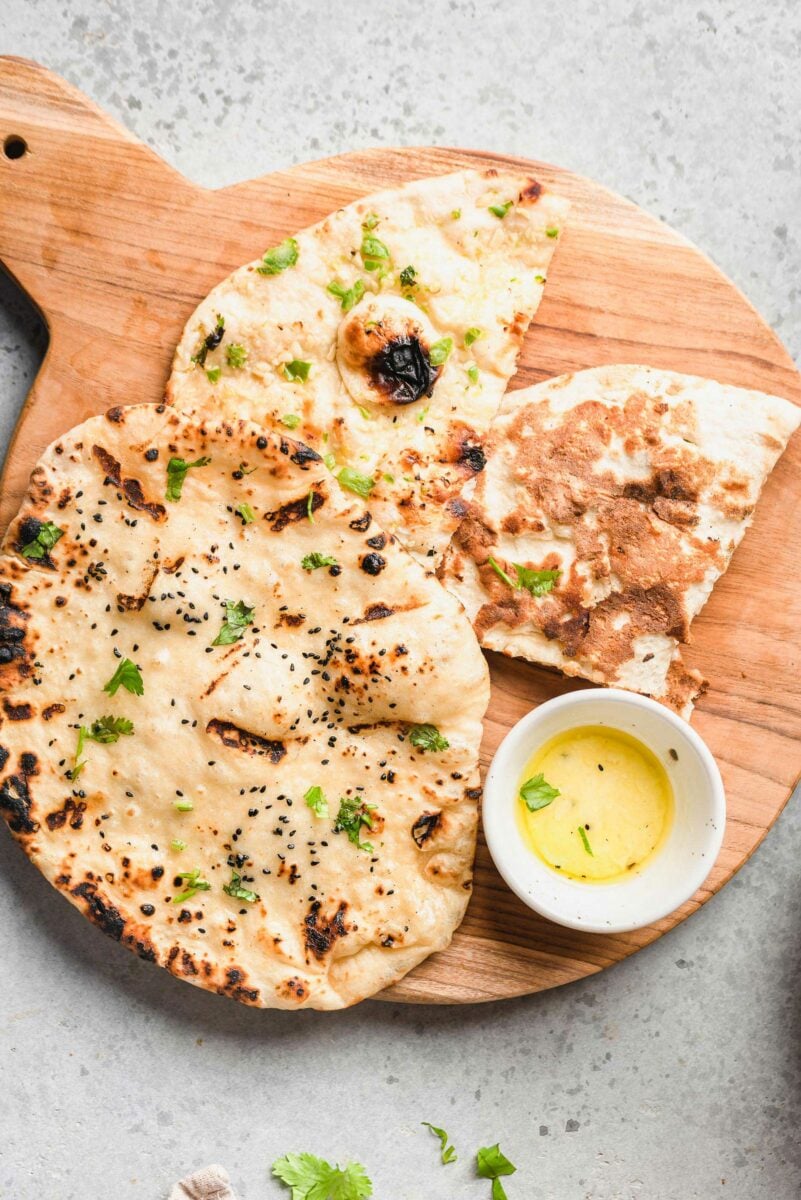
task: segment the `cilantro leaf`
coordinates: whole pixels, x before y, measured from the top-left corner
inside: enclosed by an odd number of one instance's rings
[[[545,229],[546,236],[553,239],[558,237],[559,233],[559,228],[552,226]]]
[[[255,521],[255,514],[250,504],[243,502],[237,506],[236,511],[241,518],[245,526]]]
[[[188,462],[181,457],[171,457],[167,466],[167,481],[166,500],[177,503],[181,498],[183,485],[187,472],[191,469],[203,467],[211,463],[211,457],[203,456],[192,462]]]
[[[464,343],[465,347],[469,347],[482,337],[483,331],[477,327],[471,327],[466,330],[464,337]]]
[[[208,353],[216,349],[221,343],[225,328],[225,318],[217,312],[216,317],[216,323],[212,331],[203,338],[198,349],[195,354],[191,357],[191,361],[202,368],[205,364]]]
[[[551,786],[545,779],[543,773],[539,773],[528,780],[524,782],[519,791],[520,795],[529,811],[534,812],[546,807],[561,794],[559,790]]]
[[[215,383],[219,381],[221,374],[221,366],[214,366],[216,367],[206,369],[206,374],[210,383]]]
[[[377,214],[370,212],[365,218],[362,224],[362,228],[369,231],[375,228],[379,223],[380,219]]]
[[[494,1180],[501,1176],[510,1175],[516,1173],[516,1168],[499,1149],[499,1142],[492,1146],[481,1148],[477,1151],[477,1172],[480,1177]]]
[[[291,381],[296,381],[305,382],[308,378],[311,367],[311,363],[300,360],[292,360],[283,364],[282,369],[285,378]]]
[[[308,493],[306,509],[307,511],[307,518],[310,523],[315,524],[313,514],[315,493],[313,488]]]
[[[496,1177],[492,1179],[491,1200],[508,1200],[507,1194],[503,1186],[500,1178]]]
[[[562,573],[560,569],[546,570],[536,570],[525,567],[517,563],[513,563],[517,576],[517,587],[529,591],[531,595],[537,597],[547,594],[552,590]]]
[[[200,878],[200,869],[197,868],[190,871],[179,873],[177,878],[185,882],[187,885],[186,889],[172,899],[172,904],[177,904],[182,903],[192,898],[197,892],[210,890],[211,886],[209,882]]]
[[[466,368],[466,372],[472,384],[477,384],[479,381],[479,369],[475,363],[470,363]]]
[[[247,606],[244,601],[235,602],[227,599],[225,605],[226,614],[225,619],[217,636],[211,646],[230,645],[243,637],[246,627],[253,622],[255,608]]]
[[[366,1200],[373,1195],[372,1184],[363,1166],[357,1163],[347,1163],[344,1168],[333,1166],[324,1160],[307,1153],[287,1155],[273,1163],[272,1174],[292,1189],[292,1200]]]
[[[321,787],[316,784],[308,789],[304,796],[305,802],[317,817],[326,818],[329,816],[329,808],[327,799]]]
[[[230,343],[226,349],[226,358],[228,365],[234,368],[241,368],[245,365],[248,356],[246,348],[241,343]]]
[[[104,686],[103,691],[112,696],[115,695],[121,685],[129,692],[139,696],[143,695],[144,690],[142,676],[136,665],[127,657],[122,659],[112,677]]]
[[[365,233],[361,243],[360,252],[364,268],[369,272],[377,271],[384,273],[388,268],[390,261],[390,253],[386,245],[371,233]]]
[[[281,423],[290,430],[293,430],[299,426],[301,422],[301,416],[294,414],[286,414],[280,418]]]
[[[400,272],[399,280],[402,287],[411,288],[417,286],[417,272],[413,265],[409,265]]]
[[[578,826],[578,832],[582,841],[584,848],[587,854],[594,857],[594,853],[592,849],[586,832],[584,826]]]
[[[51,522],[45,522],[40,525],[35,538],[22,547],[21,553],[25,558],[40,560],[46,557],[50,550],[63,535],[63,530]]]
[[[365,290],[364,284],[362,280],[356,279],[351,288],[347,289],[333,280],[327,285],[327,291],[340,300],[342,311],[347,313],[360,301],[364,294]]]
[[[441,1148],[441,1161],[443,1165],[457,1161],[457,1157],[454,1146],[450,1144],[448,1134],[443,1129],[439,1128],[428,1122],[422,1122],[421,1124],[426,1127],[439,1139]]]
[[[79,729],[73,766],[69,773],[70,780],[74,781],[79,777],[85,765],[85,761],[80,758],[86,742],[93,741],[102,744],[113,744],[117,742],[120,736],[129,736],[134,734],[134,727],[133,722],[126,718],[108,715],[97,719],[89,726],[81,725]]]
[[[249,903],[254,903],[258,902],[260,898],[258,894],[251,889],[242,886],[241,881],[241,876],[236,870],[232,868],[232,877],[229,883],[223,885],[223,892],[235,899]]]
[[[451,337],[447,336],[434,343],[430,348],[429,355],[429,359],[432,366],[441,366],[446,362],[453,348],[453,341]]]
[[[443,751],[449,747],[450,743],[439,731],[436,726],[430,724],[412,725],[409,734],[409,739],[412,745],[423,751]]]
[[[511,200],[502,204],[500,204],[489,206],[489,211],[499,219],[503,220],[514,203]]]
[[[334,566],[338,566],[337,560],[334,557],[315,551],[303,557],[301,564],[303,569],[310,572],[321,567]]]
[[[350,842],[362,850],[373,851],[373,846],[370,842],[361,842],[361,829],[363,825],[370,831],[373,827],[373,819],[371,815],[376,806],[368,804],[359,796],[348,798],[340,798],[340,808],[333,828],[335,833],[345,832]]]
[[[267,251],[263,257],[262,264],[256,268],[257,272],[266,275],[277,275],[296,264],[299,256],[298,245],[294,238],[288,237],[276,247]]]
[[[501,580],[514,590],[516,589],[516,585],[512,580],[508,574],[506,574],[493,557],[489,556],[487,561],[491,568]]]
[[[375,485],[375,479],[370,476],[364,476],[351,467],[343,467],[337,477],[340,485],[343,489],[351,491],[365,499],[367,499]]]

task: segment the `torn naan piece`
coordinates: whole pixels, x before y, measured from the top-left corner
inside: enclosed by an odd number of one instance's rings
[[[559,669],[566,674],[651,695],[688,716],[704,681],[683,665],[678,647],[689,640],[690,623],[704,604],[748,526],[763,484],[801,418],[801,411],[785,399],[644,366],[617,365],[566,375],[507,395],[490,432],[487,467],[477,481],[466,518],[451,542],[439,573],[444,583],[462,600],[483,647]]]
[[[175,356],[166,398],[181,411],[216,418],[247,418],[273,430],[292,434],[319,452],[334,472],[345,471],[367,497],[377,521],[429,567],[434,566],[459,520],[458,496],[484,464],[483,438],[514,370],[521,342],[539,304],[551,259],[560,237],[568,205],[529,176],[488,169],[425,179],[357,201],[268,251],[263,258],[237,270],[210,293],[187,323]]]
[[[311,449],[246,422],[196,421],[163,406],[116,408],[79,426],[52,445],[32,474],[28,496],[8,532],[0,568],[0,812],[31,859],[58,890],[113,939],[195,985],[262,1007],[339,1009],[377,992],[449,942],[469,900],[479,798],[478,751],[489,690],[486,664],[461,606],[376,523],[359,497],[342,489]]]

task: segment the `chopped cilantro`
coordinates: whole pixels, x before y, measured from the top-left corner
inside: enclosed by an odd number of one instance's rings
[[[127,657],[122,659],[112,677],[104,686],[103,691],[112,696],[115,695],[121,685],[129,692],[139,696],[143,695],[144,690],[142,676],[136,665]]]
[[[517,563],[513,563],[517,576],[517,587],[529,591],[532,596],[543,596],[552,590],[562,573],[560,569],[546,570],[536,570],[525,567]]]
[[[69,777],[73,782],[77,779],[85,765],[85,760],[81,760],[81,755],[86,741],[93,741],[102,744],[113,744],[117,742],[120,736],[129,736],[134,734],[134,727],[133,722],[125,718],[108,715],[95,720],[91,726],[80,725],[79,729],[73,766],[69,773]]]
[[[253,622],[255,608],[247,606],[244,601],[235,602],[227,599],[225,603],[226,616],[218,635],[211,644],[214,646],[229,645],[242,638],[247,626]]]
[[[63,531],[53,523],[47,522],[41,524],[34,539],[22,547],[21,554],[28,559],[40,560],[44,558],[63,535]]]
[[[193,811],[194,805],[191,799],[182,798],[174,802],[175,809],[179,812],[189,812]]]
[[[173,898],[172,903],[177,904],[187,901],[193,897],[197,892],[210,890],[211,886],[209,882],[204,880],[200,877],[200,869],[197,868],[190,871],[179,873],[177,878],[183,881],[187,885],[185,890]]]
[[[483,331],[477,327],[471,327],[466,330],[464,337],[464,343],[465,347],[469,347],[482,337]]]
[[[367,499],[375,485],[375,478],[368,476],[364,476],[351,467],[344,467],[340,472],[337,478],[341,487]]]
[[[512,206],[513,202],[509,201],[502,204],[500,204],[489,206],[489,211],[500,220],[504,219]]]
[[[488,563],[499,578],[503,581],[511,588],[515,590],[517,586],[507,574],[503,570],[492,556],[488,556]]]
[[[206,369],[206,374],[210,383],[215,383],[219,381],[221,374],[221,366],[215,366],[215,367]]]
[[[559,234],[559,228],[552,226],[546,228],[545,232],[547,237],[552,238],[557,238]]]
[[[340,798],[340,808],[333,828],[335,833],[346,832],[349,841],[361,850],[372,851],[373,847],[371,843],[361,841],[361,829],[363,825],[370,831],[373,827],[373,819],[371,815],[376,806],[368,804],[359,796],[348,798]]]
[[[432,344],[429,354],[430,363],[434,366],[440,366],[446,362],[453,348],[453,341],[451,337],[447,336]]]
[[[246,348],[241,343],[230,343],[226,348],[226,359],[229,366],[239,369],[243,367],[247,360],[248,356]]]
[[[361,416],[366,420],[372,420],[372,414],[363,406],[357,404],[357,408]]]
[[[221,343],[225,327],[225,319],[219,312],[216,316],[216,323],[212,331],[204,337],[196,353],[191,357],[191,361],[201,367],[205,366],[206,359],[209,352],[215,350]]]
[[[400,272],[400,283],[402,287],[411,288],[417,286],[417,281],[416,277],[417,273],[415,268],[411,265],[409,265]]]
[[[457,220],[461,217],[461,209],[454,209],[451,213],[452,219]]]
[[[308,522],[313,524],[314,522],[313,510],[315,493],[312,488],[308,493],[306,509]]]
[[[281,423],[290,430],[293,430],[301,424],[301,416],[294,414],[285,414],[280,419]]]
[[[347,289],[335,281],[331,281],[327,286],[327,291],[332,295],[340,299],[341,307],[344,312],[348,312],[360,301],[364,294],[365,289],[363,281],[358,278],[354,283],[351,288]]]
[[[255,891],[242,886],[241,881],[242,877],[236,870],[232,868],[232,876],[230,882],[223,885],[223,892],[235,899],[249,903],[255,903],[259,901],[260,897]]]
[[[578,826],[578,832],[582,841],[584,848],[587,854],[594,857],[594,854],[592,849],[584,826]]]
[[[369,213],[365,218],[362,224],[362,228],[368,231],[373,230],[378,225],[380,218],[374,213]]]
[[[175,852],[181,852],[186,848],[187,844],[186,842],[180,839],[173,839],[170,844],[170,848]]]
[[[386,245],[371,233],[365,233],[361,243],[360,252],[364,267],[369,272],[379,271],[383,274],[388,267],[390,260],[390,254]]]
[[[475,363],[470,363],[466,368],[467,375],[472,384],[478,384],[479,380],[479,369]]]
[[[333,557],[314,551],[304,557],[301,562],[303,569],[310,572],[321,567],[334,566],[338,566],[337,560]]]
[[[430,410],[430,406],[426,406],[419,411],[416,418],[417,422],[422,424],[424,422],[427,415]]]
[[[541,274],[535,274],[535,281],[539,284],[544,285],[546,281],[546,277]]]
[[[409,733],[410,744],[424,752],[429,751],[443,751],[449,747],[450,743],[439,731],[436,726],[429,724],[421,724],[411,726]]]
[[[166,500],[177,503],[181,498],[183,485],[187,472],[191,469],[207,466],[211,461],[211,457],[203,456],[194,461],[189,462],[179,457],[171,457],[167,466],[167,479]]]
[[[311,367],[311,363],[299,360],[293,360],[284,363],[282,368],[284,376],[291,381],[296,381],[305,382],[308,378]]]
[[[559,790],[551,786],[545,779],[543,773],[539,773],[524,782],[520,788],[519,793],[529,811],[535,812],[548,806],[561,794]]]
[[[326,818],[329,816],[329,808],[327,799],[321,787],[316,784],[308,789],[304,796],[305,802],[317,817]]]
[[[477,1151],[477,1173],[479,1177],[492,1179],[492,1200],[506,1200],[506,1194],[499,1177],[514,1174],[517,1168],[503,1155],[497,1142],[494,1146],[481,1148]]]
[[[386,483],[393,484],[395,481],[395,476],[389,473],[385,473],[381,476]]]
[[[255,269],[263,275],[276,275],[293,266],[297,263],[299,254],[297,241],[289,236],[276,247],[267,251],[263,257],[262,264]]]
[[[347,1163],[344,1168],[333,1166],[324,1160],[308,1153],[286,1154],[272,1165],[272,1174],[292,1189],[292,1200],[366,1200],[373,1195],[372,1184],[363,1166],[358,1163]]]
[[[238,469],[238,472],[243,476],[245,476],[255,472],[258,468],[258,466],[249,469],[246,462],[240,462]],[[237,478],[236,474],[234,477]]]
[[[440,1141],[441,1153],[441,1161],[444,1166],[457,1160],[457,1156],[453,1145],[449,1143],[449,1138],[447,1133],[441,1128],[435,1126],[428,1122],[422,1122],[421,1124],[429,1129]]]
[[[243,502],[237,506],[236,511],[241,518],[245,526],[255,521],[255,514],[250,504]]]

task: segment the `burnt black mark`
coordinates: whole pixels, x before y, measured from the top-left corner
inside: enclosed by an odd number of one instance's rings
[[[23,774],[27,777],[33,776],[39,774],[39,769],[37,756],[32,752],[23,752],[20,757],[20,768]]]
[[[106,411],[105,415],[107,420],[115,424],[121,424],[124,420],[124,414],[121,406],[113,406]]]
[[[352,520],[349,524],[349,529],[359,532],[365,532],[369,529],[371,522],[371,514],[367,510],[362,517]]]
[[[12,832],[17,833],[34,833],[40,828],[39,823],[31,819],[31,810],[32,800],[26,774],[22,772],[10,776],[0,788],[0,808],[6,815],[6,820]]]
[[[144,456],[146,461],[150,462],[157,461],[159,454],[159,450],[156,448],[150,448],[145,452]]]
[[[466,798],[477,801],[481,798],[482,794],[482,788],[468,788],[465,792]]]
[[[425,843],[434,833],[440,825],[442,820],[441,812],[426,812],[420,815],[412,826],[411,833],[413,839],[418,847],[422,848]]]
[[[24,547],[35,541],[45,523],[32,516],[27,516],[17,526],[17,537],[13,544],[15,551],[21,554]],[[55,571],[55,564],[49,550],[45,549],[42,557],[34,560],[27,558],[28,562],[35,562],[37,566],[41,565]]]
[[[0,771],[4,768],[7,761],[9,757],[9,751],[4,747],[0,745]]]
[[[125,919],[115,907],[104,900],[98,893],[96,884],[86,881],[71,889],[72,896],[82,898],[86,903],[86,916],[105,933],[117,941],[121,941],[125,926]]]
[[[383,550],[387,542],[386,534],[381,533],[368,539],[366,544],[375,550]]]
[[[163,504],[147,501],[140,481],[134,478],[123,478],[122,473],[121,463],[101,446],[94,445],[92,449],[93,456],[99,463],[105,472],[104,485],[112,485],[121,491],[124,495],[128,504],[137,511],[146,512],[154,521],[159,522],[166,518],[166,510]]]
[[[22,702],[18,704],[13,704],[7,697],[3,697],[3,710],[10,721],[20,721],[32,719],[33,711],[31,704],[27,702]]]
[[[28,614],[21,608],[13,602],[11,584],[0,584],[0,664],[7,664],[16,659],[25,659],[26,653],[23,645],[26,631],[23,624],[17,624],[12,618],[24,622],[28,620]]]
[[[538,181],[531,179],[521,191],[518,198],[519,204],[534,203],[538,200],[542,193],[542,186]]]
[[[394,404],[405,405],[415,402],[425,396],[431,396],[441,368],[432,366],[427,349],[415,335],[402,335],[388,342],[368,362],[367,369],[373,387],[387,396]]]
[[[466,441],[461,445],[458,461],[461,465],[473,473],[476,474],[482,471],[486,464],[486,456],[482,447],[477,444]]]
[[[397,610],[391,607],[381,603],[377,603],[368,607],[363,616],[358,620],[351,623],[354,625],[387,618],[393,615]]]
[[[386,559],[378,553],[371,553],[364,556],[360,563],[361,569],[366,573],[372,576],[377,576],[386,567]]]
[[[225,982],[221,989],[224,993],[241,1002],[248,1003],[255,1003],[259,997],[258,989],[246,987],[243,982],[245,974],[236,967],[227,969],[225,977]]]
[[[276,764],[280,762],[286,754],[286,745],[281,741],[272,740],[246,730],[232,723],[214,718],[207,723],[206,732],[218,736],[223,745],[254,755],[267,756],[272,763]]]
[[[469,513],[469,505],[459,497],[455,497],[448,501],[446,505],[447,509],[454,518],[461,521]]]
[[[313,515],[324,503],[324,497],[313,489],[302,497],[296,500],[285,503],[275,510],[266,514],[264,519],[268,521],[270,529],[275,532],[282,532],[289,524],[308,519],[309,509]]]
[[[312,952],[318,960],[322,960],[338,939],[347,936],[348,932],[344,919],[347,908],[346,902],[341,901],[336,912],[329,920],[321,916],[321,904],[320,900],[314,900],[307,915],[304,920],[305,932],[305,945],[307,950]]]
[[[51,812],[45,818],[48,828],[52,831],[62,828],[68,823],[74,831],[82,828],[86,806],[85,800],[76,801],[71,797],[66,800],[62,809]]]
[[[280,453],[290,456],[290,461],[301,467],[302,470],[308,470],[310,464],[317,463],[322,461],[321,456],[312,449],[303,443],[291,441],[282,438],[280,444]]]

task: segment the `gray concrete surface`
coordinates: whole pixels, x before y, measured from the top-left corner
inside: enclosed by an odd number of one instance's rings
[[[384,1200],[489,1200],[489,1184],[474,1180],[468,1162],[475,1147],[498,1139],[520,1170],[506,1186],[510,1200],[760,1200],[793,1200],[801,1191],[801,871],[801,805],[793,802],[753,861],[706,909],[663,941],[606,974],[565,989],[515,1002],[465,1009],[416,1009],[372,1003],[344,1015],[262,1014],[198,992],[131,957],[95,932],[50,889],[5,836],[0,838],[0,1193],[4,1200],[161,1200],[173,1178],[210,1160],[226,1163],[243,1200],[279,1195],[267,1172],[271,1160],[291,1148],[365,1162]],[[289,163],[361,145],[440,142],[532,155],[590,174],[662,216],[703,247],[737,281],[801,359],[801,145],[801,9],[795,0],[526,3],[520,0],[336,4],[79,0],[5,0],[0,13],[1,49],[35,58],[66,75],[189,176],[208,185],[223,184]],[[44,337],[26,303],[6,284],[0,285],[0,431],[5,442],[43,351]],[[446,1126],[461,1152],[458,1164],[442,1169],[422,1119]]]

